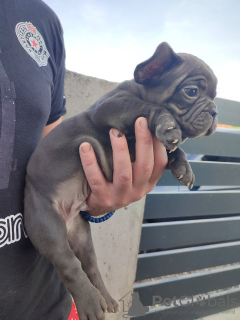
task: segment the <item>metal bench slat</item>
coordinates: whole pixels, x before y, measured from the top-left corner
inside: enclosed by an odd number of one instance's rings
[[[240,306],[240,288],[234,288],[218,293],[212,294],[209,300],[202,301],[196,301],[187,305],[158,308],[153,309],[143,316],[139,316],[131,317],[131,319],[136,320],[188,320],[199,319],[206,316],[223,312],[227,310],[236,308]],[[202,302],[205,305],[201,305]]]
[[[193,170],[196,179],[194,185],[197,186],[240,186],[240,163],[219,162],[197,161],[189,161]],[[179,181],[172,176],[170,170],[166,170],[161,178],[156,185],[161,186],[178,186],[180,185]]]
[[[237,263],[239,262],[240,252],[240,241],[234,242],[220,244],[201,246],[189,248],[171,250],[154,253],[140,254],[139,256],[136,277],[136,281],[148,279],[162,276],[186,272],[230,264]]]
[[[207,137],[203,137],[198,139],[189,139],[185,141],[182,145],[183,150],[188,153],[193,154],[198,154],[222,156],[235,157],[240,157],[240,146],[239,148],[240,140],[240,134],[231,133],[225,132],[216,132],[212,135]]]
[[[136,283],[133,290],[139,293],[140,300],[144,306],[150,306],[154,304],[154,298],[155,296],[155,303],[157,303],[161,300],[168,299],[174,300],[174,298],[179,299],[185,296],[193,296],[203,294],[210,292],[215,291],[226,288],[226,289],[240,284],[240,265],[231,266],[215,269],[202,271],[186,275],[175,276],[158,280],[151,281],[147,281],[142,283]]]
[[[206,219],[196,220],[178,221],[158,223],[151,223],[143,224],[140,245],[140,250],[154,250],[159,249],[164,250],[168,249],[202,245],[223,242],[240,240],[240,217],[228,217],[230,218]]]
[[[218,216],[232,214],[240,214],[240,190],[222,190],[220,191],[207,191],[195,192],[191,191],[181,192],[153,192],[147,195],[144,216],[145,219],[158,219],[190,217]]]

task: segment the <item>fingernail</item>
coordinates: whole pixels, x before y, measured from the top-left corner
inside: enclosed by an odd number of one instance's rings
[[[91,149],[91,145],[89,143],[85,142],[81,144],[80,148],[83,153],[88,153]]]
[[[148,130],[148,124],[146,118],[141,118],[141,120],[139,122],[141,128],[146,130],[147,128]]]
[[[113,135],[118,138],[122,137],[122,133],[118,130],[114,128],[112,130]]]

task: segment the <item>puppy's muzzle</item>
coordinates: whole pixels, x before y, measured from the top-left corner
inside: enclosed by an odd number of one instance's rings
[[[214,133],[217,128],[218,120],[217,116],[218,112],[216,105],[213,102],[214,106],[215,107],[211,107],[209,111],[209,112],[212,117],[212,124],[210,128],[208,130],[206,134],[206,136],[208,136]]]

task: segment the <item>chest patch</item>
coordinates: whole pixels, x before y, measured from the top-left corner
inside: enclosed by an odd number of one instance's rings
[[[47,65],[50,55],[46,47],[45,42],[41,34],[37,29],[31,22],[20,22],[16,25],[15,30],[16,34],[19,41],[22,46],[31,57],[36,61],[39,66],[39,67]]]

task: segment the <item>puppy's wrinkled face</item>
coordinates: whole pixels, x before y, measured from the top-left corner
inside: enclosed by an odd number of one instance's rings
[[[217,129],[217,108],[214,102],[214,100],[216,93],[217,80],[211,69],[202,61],[194,56],[184,55],[186,58],[185,64],[189,64],[194,65],[190,73],[177,87],[172,97],[170,97],[165,106],[175,117],[181,128],[184,136],[189,137],[199,137],[212,134]]]
[[[145,99],[158,105],[163,106],[174,116],[182,130],[183,138],[191,137],[189,138],[199,137],[212,134],[217,129],[217,108],[214,101],[216,95],[217,79],[210,67],[203,61],[195,56],[184,53],[175,53],[167,43],[164,42],[159,45],[154,54],[151,58],[137,66],[135,70],[134,76],[137,83],[142,85],[141,90]]]

